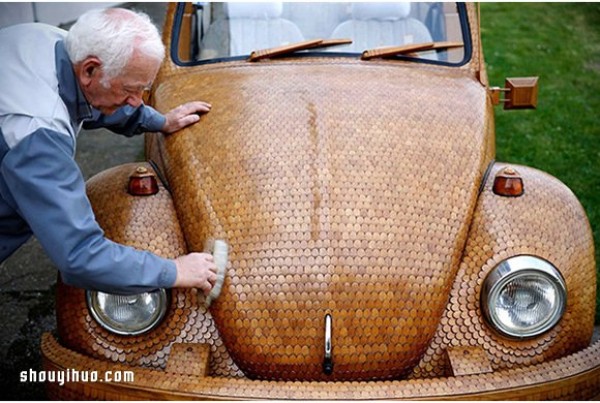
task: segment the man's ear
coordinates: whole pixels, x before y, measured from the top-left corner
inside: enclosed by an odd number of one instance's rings
[[[82,87],[88,87],[94,79],[98,80],[101,74],[100,69],[102,65],[101,61],[97,57],[89,56],[77,65],[77,75],[80,83]]]

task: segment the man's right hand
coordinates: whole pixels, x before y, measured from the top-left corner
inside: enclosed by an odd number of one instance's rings
[[[191,254],[181,256],[175,259],[177,274],[176,280],[173,287],[190,288],[198,288],[202,290],[206,296],[209,294],[217,279],[217,267],[214,262],[213,255],[206,253],[189,253]]]

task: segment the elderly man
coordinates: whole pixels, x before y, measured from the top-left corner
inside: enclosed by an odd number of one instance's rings
[[[190,102],[163,115],[142,103],[142,95],[152,84],[164,56],[164,48],[157,30],[146,15],[123,9],[93,10],[81,16],[68,33],[59,29],[41,24],[22,24],[0,30],[0,177],[0,262],[4,260],[34,234],[60,271],[65,282],[80,287],[115,293],[135,293],[165,287],[198,287],[208,294],[216,279],[216,267],[210,254],[194,253],[171,260],[115,243],[107,239],[97,223],[86,195],[82,175],[74,160],[76,137],[80,129],[104,127],[128,136],[148,131],[174,132],[199,120],[199,114],[210,111],[210,105],[203,102]]]

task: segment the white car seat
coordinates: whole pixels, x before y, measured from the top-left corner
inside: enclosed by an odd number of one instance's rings
[[[303,41],[304,37],[296,25],[290,21],[281,17],[283,8],[281,2],[273,2],[269,3],[226,3],[225,8],[225,18],[218,19],[210,26],[202,42],[200,53],[200,59],[245,55],[249,54],[254,50],[269,48],[284,45],[291,43]]]
[[[350,3],[344,2],[325,2],[316,4],[304,2],[284,2],[283,7],[283,17],[293,21],[299,28],[306,39],[324,38],[325,39],[330,38],[333,31],[340,23],[350,18]]]
[[[414,43],[432,42],[432,38],[426,26],[418,20],[410,17],[411,3],[404,2],[402,3],[352,3],[352,19],[339,24],[333,32],[332,37],[337,38],[352,38],[353,44],[343,47],[338,47],[331,50],[346,52],[361,52],[368,49],[373,49],[381,47],[398,46]],[[428,52],[430,58],[435,58],[435,52]]]

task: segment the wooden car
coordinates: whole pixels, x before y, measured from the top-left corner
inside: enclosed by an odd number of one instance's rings
[[[564,184],[537,169],[495,161],[494,102],[513,108],[536,107],[536,78],[508,79],[504,89],[491,87],[486,76],[476,5],[442,3],[206,3],[202,5],[170,4],[163,35],[168,54],[148,102],[163,112],[187,101],[203,99],[214,106],[198,123],[174,135],[148,134],[146,140],[147,163],[126,164],[101,173],[88,181],[88,193],[99,222],[110,239],[171,258],[192,251],[211,251],[217,242],[227,247],[221,293],[210,302],[198,290],[176,289],[123,297],[58,285],[56,335],[45,334],[42,343],[45,370],[95,371],[104,382],[79,379],[62,385],[48,383],[49,397],[96,399],[503,399],[587,399],[600,395],[600,343],[591,343],[595,309],[596,273],[590,224],[578,200]],[[106,373],[132,376],[101,377]]]

